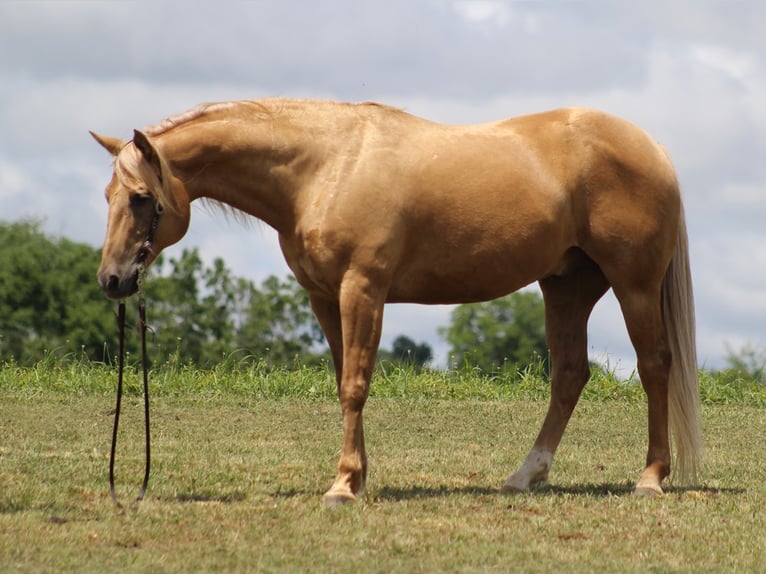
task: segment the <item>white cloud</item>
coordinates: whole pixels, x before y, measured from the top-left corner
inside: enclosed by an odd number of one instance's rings
[[[510,7],[507,2],[487,0],[463,0],[454,2],[453,8],[460,17],[471,23],[489,23],[500,28],[506,27],[511,17]]]
[[[6,161],[0,161],[0,197],[7,206],[26,190],[30,185],[26,172],[14,164]]]
[[[716,72],[720,72],[726,76],[743,84],[748,83],[756,70],[756,58],[754,54],[739,50],[730,49],[724,46],[701,44],[691,46],[690,50],[692,58]]]

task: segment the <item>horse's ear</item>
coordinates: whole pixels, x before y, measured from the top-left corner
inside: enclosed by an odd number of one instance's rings
[[[141,153],[144,158],[155,171],[161,184],[163,181],[163,170],[159,152],[146,134],[138,130],[134,130],[134,135],[133,142],[136,147]]]
[[[124,146],[125,142],[119,139],[100,135],[92,131],[89,131],[92,137],[113,156],[117,156]]]

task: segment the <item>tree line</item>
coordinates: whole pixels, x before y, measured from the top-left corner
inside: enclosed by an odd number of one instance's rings
[[[185,249],[177,258],[160,257],[148,270],[145,289],[151,331],[148,341],[153,362],[172,361],[207,368],[228,358],[257,361],[280,367],[330,362],[330,355],[306,294],[292,276],[280,278],[272,275],[258,284],[233,274],[220,257],[207,265],[196,249]],[[116,305],[104,297],[95,279],[101,250],[63,238],[55,238],[45,234],[39,221],[0,222],[0,363],[34,364],[47,357],[67,355],[107,362],[114,360],[117,342]],[[477,368],[485,372],[522,369],[531,364],[548,371],[548,355],[544,330],[544,303],[538,293],[520,292],[492,301],[454,307],[448,325],[440,328],[438,333],[450,346],[448,366]],[[750,380],[766,385],[766,347],[748,344],[740,349],[728,349],[722,381]],[[378,360],[424,367],[430,365],[434,355],[430,346],[402,334],[395,338],[390,349],[379,349]],[[138,358],[139,339],[137,329],[128,329],[127,351]]]
[[[259,284],[235,275],[220,258],[206,265],[197,249],[185,249],[177,258],[160,257],[148,270],[145,286],[148,319],[151,329],[148,340],[153,360],[174,360],[206,368],[234,354],[275,365],[309,364],[330,360],[323,334],[311,310],[308,296],[292,277],[268,277]],[[37,221],[24,221],[0,224],[0,361],[31,365],[51,354],[75,354],[96,361],[110,361],[116,353],[116,305],[104,297],[95,279],[101,251],[88,245],[46,235]],[[485,369],[521,367],[546,355],[542,298],[532,293],[521,293],[493,302],[455,307],[450,324],[439,333],[451,345],[450,358],[454,364],[469,364]],[[430,346],[402,334],[395,338],[390,349],[380,349],[379,360],[427,366],[434,356]],[[134,328],[126,339],[127,351],[137,356],[139,341]]]

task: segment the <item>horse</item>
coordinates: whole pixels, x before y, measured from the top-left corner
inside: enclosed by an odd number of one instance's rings
[[[205,104],[134,133],[131,142],[90,133],[114,158],[113,176],[105,192],[110,211],[97,281],[109,298],[124,298],[136,292],[139,269],[188,232],[191,201],[203,198],[232,211],[252,215],[276,230],[286,262],[307,295],[331,350],[342,416],[343,438],[337,473],[323,500],[330,506],[357,500],[364,492],[368,466],[362,421],[387,303],[454,304],[491,300],[537,281],[544,298],[546,337],[551,359],[551,393],[548,409],[536,439],[520,467],[502,484],[501,493],[523,492],[547,482],[557,448],[589,374],[586,325],[595,304],[610,287],[618,300],[637,359],[637,370],[648,401],[648,446],[646,462],[632,491],[645,495],[663,495],[662,483],[672,470],[686,483],[696,481],[702,454],[693,297],[685,216],[677,177],[667,151],[635,124],[603,112],[582,108],[566,108],[475,125],[439,124],[382,104],[268,98]]]

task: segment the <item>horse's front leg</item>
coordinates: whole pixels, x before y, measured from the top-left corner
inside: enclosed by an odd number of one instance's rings
[[[361,274],[348,272],[342,283],[339,297],[342,332],[342,367],[338,390],[343,416],[343,449],[338,465],[337,475],[333,484],[324,496],[325,503],[330,506],[356,500],[364,491],[367,469],[367,459],[365,449],[362,412],[369,393],[370,381],[381,333],[385,293],[367,277]]]
[[[341,322],[339,305],[336,300],[331,300],[323,296],[315,294],[310,294],[310,300],[312,308],[317,319],[324,334],[331,352],[336,379],[337,390],[339,394],[342,377],[343,355],[342,327]]]

